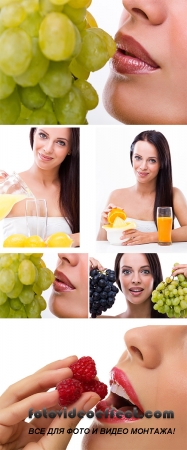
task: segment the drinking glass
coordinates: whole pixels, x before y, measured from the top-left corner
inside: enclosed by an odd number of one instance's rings
[[[166,246],[167,245],[171,245],[172,243],[171,239],[172,223],[172,208],[170,207],[158,207],[157,210],[157,216],[158,236],[158,244]]]
[[[44,199],[28,199],[30,200],[26,200],[26,211],[25,211],[27,227],[28,236],[38,235],[39,236],[44,240],[46,238],[47,228],[47,207],[46,200]]]

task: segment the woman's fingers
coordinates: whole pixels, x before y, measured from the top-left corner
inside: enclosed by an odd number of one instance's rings
[[[67,432],[68,428],[74,430],[81,419],[77,416],[78,412],[82,411],[82,416],[96,405],[101,398],[95,393],[91,392],[88,392],[83,394],[79,400],[68,408],[70,410],[75,409],[76,413],[76,416],[73,418],[68,417],[66,418],[63,417],[59,418],[56,417],[50,425],[50,428],[57,429],[64,429],[64,434],[47,434],[48,430],[42,438],[38,443],[38,449],[47,450],[65,450],[71,438],[72,434]]]
[[[180,274],[184,274],[185,277],[187,277],[187,264],[181,264],[174,266],[172,270],[172,276],[176,276]]]
[[[99,261],[92,257],[89,258],[90,265],[90,269],[92,269],[96,268],[102,271],[103,270],[105,269],[101,264]]]
[[[58,390],[54,390],[50,392],[48,392],[35,394],[25,399],[20,401],[0,410],[0,425],[9,426],[15,425],[24,420],[29,416],[29,410],[40,410],[44,408],[50,408],[58,402]]]
[[[32,375],[16,383],[11,386],[4,392],[0,398],[0,408],[4,408],[34,394],[44,392],[56,386],[57,383],[63,379],[72,377],[72,370],[66,367],[67,368],[59,368],[54,370],[39,371]]]

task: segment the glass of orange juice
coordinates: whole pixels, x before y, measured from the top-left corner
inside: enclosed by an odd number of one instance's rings
[[[157,210],[157,216],[158,236],[158,244],[161,245],[171,245],[172,243],[171,239],[172,223],[172,208],[170,207],[158,207]]]

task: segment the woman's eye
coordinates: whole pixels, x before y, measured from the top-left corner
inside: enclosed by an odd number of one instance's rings
[[[44,133],[40,132],[39,135],[41,138],[46,138],[46,135]]]
[[[65,146],[66,145],[64,141],[58,141],[57,143],[62,146]]]
[[[127,275],[128,275],[132,272],[129,270],[124,270],[123,269],[122,274]]]
[[[136,155],[135,157],[134,155],[134,159],[138,160],[142,159],[140,157]]]
[[[150,271],[148,270],[142,270],[142,273],[147,274],[145,275],[150,274]]]
[[[148,160],[152,163],[156,163],[156,160],[152,159]]]

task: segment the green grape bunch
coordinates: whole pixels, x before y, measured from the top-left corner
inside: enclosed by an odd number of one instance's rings
[[[45,267],[45,263],[42,259],[43,254],[36,253],[34,254],[27,254],[8,253],[4,254],[0,254],[0,318],[41,318],[41,312],[46,309],[46,301],[42,296],[42,292],[50,287],[54,280],[54,275],[52,271]]]
[[[93,0],[0,0],[0,124],[26,124],[30,125],[55,124],[70,125],[87,124],[86,116],[88,111],[94,109],[99,101],[97,92],[88,81],[90,73],[101,69],[113,55],[116,49],[116,45],[112,37],[103,30],[98,28],[94,18],[87,9]]]
[[[154,304],[153,308],[162,314],[166,314],[170,318],[183,318],[187,317],[187,278],[182,274],[180,274],[176,277],[168,277],[158,285],[152,293],[152,301]],[[173,265],[177,265],[177,263]]]

